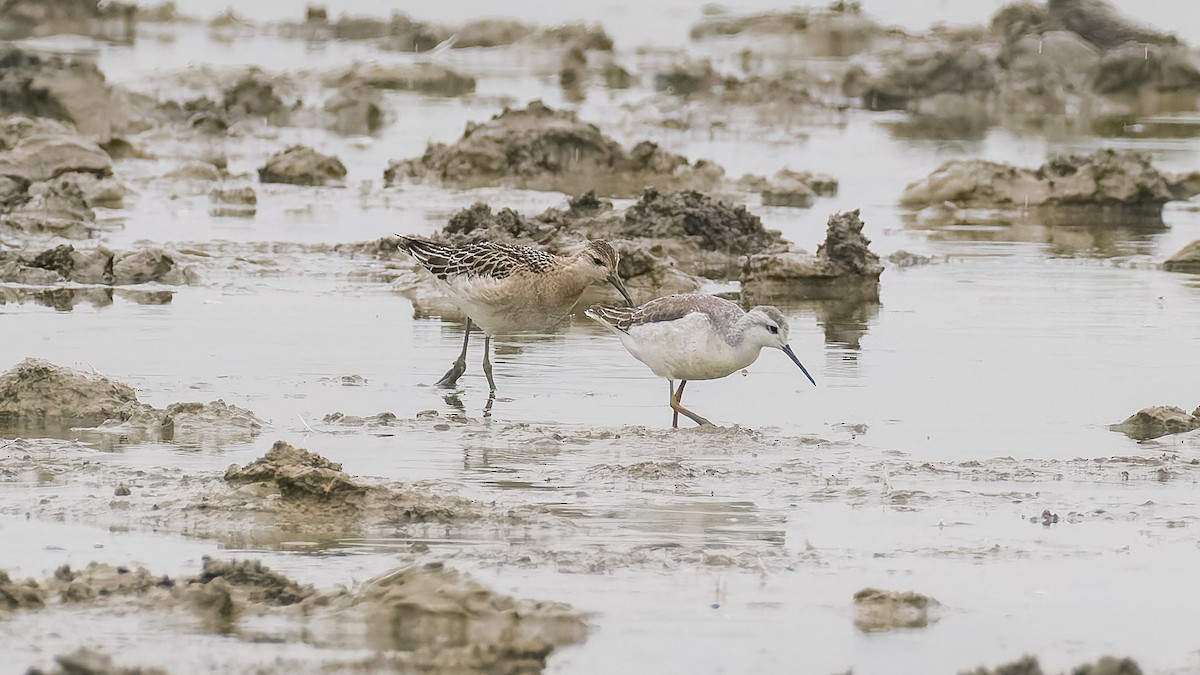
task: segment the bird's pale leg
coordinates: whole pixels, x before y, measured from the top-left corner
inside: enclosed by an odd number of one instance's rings
[[[686,385],[686,380],[682,380],[677,390],[673,393],[673,397],[676,403],[681,405],[682,394]],[[678,422],[679,414],[678,410],[673,410],[673,428],[678,428]]]
[[[491,393],[494,395],[496,388],[493,377],[493,370],[489,355],[491,350],[490,343],[491,337],[485,335],[485,347],[483,363],[483,369],[489,384]]]
[[[698,424],[702,426],[714,426],[710,421],[690,411],[682,406],[680,400],[687,381],[682,379],[680,385],[677,391],[672,391],[671,402],[671,406],[675,414],[673,428],[677,428],[677,424],[678,414],[682,414]]]
[[[437,381],[436,386],[450,387],[455,386],[458,380],[466,370],[466,357],[472,323],[468,317],[464,334],[464,339],[461,353],[450,369]]]
[[[678,428],[678,412],[675,408],[676,404],[676,399],[674,382],[672,380],[668,380],[669,388],[669,395],[670,405],[673,410],[673,417],[672,428]]]

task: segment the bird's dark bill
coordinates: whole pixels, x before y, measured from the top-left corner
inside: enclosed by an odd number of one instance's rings
[[[816,383],[814,379],[791,349],[789,345],[786,345],[781,348],[783,352],[789,356],[794,363],[798,366],[813,385],[816,386]]]
[[[607,279],[620,293],[624,298],[630,307],[636,306],[631,296],[620,277],[615,274],[611,274]]]

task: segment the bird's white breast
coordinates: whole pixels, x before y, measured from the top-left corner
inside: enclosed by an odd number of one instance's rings
[[[635,358],[644,363],[658,376],[673,380],[701,380],[722,378],[755,362],[761,348],[744,343],[734,346],[729,345],[714,329],[706,314],[695,312],[676,320],[636,325],[619,335],[626,348]]]

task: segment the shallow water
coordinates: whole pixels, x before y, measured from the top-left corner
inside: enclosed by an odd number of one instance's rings
[[[553,333],[501,344],[495,359],[499,397],[483,420],[487,391],[475,351],[457,398],[431,386],[459,350],[461,324],[413,317],[411,304],[391,289],[384,264],[329,252],[326,245],[436,230],[454,210],[480,200],[530,213],[563,203],[565,195],[497,189],[451,192],[425,186],[380,187],[387,159],[419,155],[428,140],[449,141],[507,101],[563,103],[552,77],[530,75],[527,61],[470,50],[446,55],[453,66],[487,74],[477,95],[459,101],[390,94],[396,120],[376,139],[344,139],[317,128],[261,129],[220,142],[233,171],[249,174],[277,147],[298,141],[338,154],[350,169],[346,189],[256,185],[259,213],[251,220],[211,218],[207,199],[155,179],[172,161],[126,160],[116,168],[137,190],[100,240],[115,249],[146,241],[192,251],[202,284],[174,289],[167,304],[141,304],[127,295],[54,307],[33,300],[0,304],[0,364],[34,356],[127,381],[147,404],[219,399],[250,409],[271,424],[253,443],[191,445],[97,440],[97,474],[16,476],[0,482],[0,568],[41,575],[64,562],[138,562],[159,573],[186,573],[210,553],[258,557],[304,583],[349,585],[416,558],[409,545],[419,541],[507,593],[569,602],[596,615],[589,640],[551,657],[550,672],[948,672],[1034,653],[1055,670],[1109,653],[1135,656],[1150,673],[1198,671],[1197,507],[1196,435],[1139,446],[1105,427],[1150,404],[1194,405],[1200,335],[1200,276],[1162,273],[1155,264],[1200,235],[1200,210],[1169,204],[1164,229],[1096,224],[1047,225],[1031,215],[1007,226],[922,226],[894,205],[901,189],[950,158],[974,156],[1035,166],[1051,153],[1115,147],[1144,149],[1166,170],[1195,169],[1200,156],[1197,139],[1044,137],[995,129],[976,141],[913,140],[893,131],[894,116],[857,113],[765,125],[747,115],[722,130],[671,131],[639,121],[622,108],[646,93],[591,94],[579,112],[625,142],[650,137],[676,152],[717,161],[733,176],[792,168],[829,172],[841,180],[840,193],[808,210],[749,206],[799,247],[816,249],[830,212],[858,207],[880,255],[903,249],[935,257],[933,264],[884,272],[879,304],[802,303],[787,307],[794,349],[819,382],[812,388],[782,354],[766,353],[745,374],[689,386],[688,405],[716,422],[755,430],[670,432],[664,388],[608,335],[579,316]],[[276,437],[319,452],[358,475],[387,480],[432,480],[457,494],[506,506],[542,505],[557,517],[539,525],[323,540],[310,552],[290,552],[287,534],[215,541],[127,528],[110,504],[111,476],[163,468],[205,475],[260,456]],[[309,649],[301,644],[263,646],[159,628],[143,619],[64,612],[0,623],[1,639],[20,645],[13,673],[71,647],[71,636],[121,644],[133,663],[185,663],[188,671],[236,669]],[[187,65],[257,63],[268,69],[336,67],[355,57],[410,59],[337,44],[317,50],[270,36],[215,44],[205,30],[184,28],[173,39],[99,48],[98,61],[113,82],[152,90],[159,76]],[[646,15],[620,3],[581,8],[537,3],[511,9],[529,19],[602,18],[621,46],[682,43],[698,10],[660,2]],[[926,593],[942,601],[941,620],[925,629],[866,635],[853,629],[850,596],[871,585]],[[916,28],[935,20],[982,20],[998,3],[865,3],[878,17]],[[462,426],[340,428],[322,423],[325,414],[393,412],[404,420],[428,409],[473,418]],[[474,4],[404,4],[413,15],[451,21],[476,15]],[[252,18],[299,17],[301,2],[246,7]],[[1146,2],[1138,14],[1151,22],[1178,10],[1180,3]],[[31,517],[47,498],[62,502],[65,523]],[[197,147],[162,137],[156,151],[198,154]],[[209,16],[225,4],[180,2],[181,10]],[[1065,516],[1050,528],[1034,522],[1045,508]],[[28,641],[62,622],[69,627],[47,641]]]

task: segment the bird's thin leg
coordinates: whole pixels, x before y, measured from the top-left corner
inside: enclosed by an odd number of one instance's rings
[[[683,407],[679,400],[687,381],[682,379],[678,392],[672,392],[671,401],[671,406],[677,415],[682,414],[698,424],[702,426],[714,426],[710,421],[698,415]]]
[[[466,369],[466,359],[467,351],[472,324],[471,320],[468,318],[465,329],[462,350],[459,356],[450,369],[437,381],[436,386],[453,387]]]
[[[672,399],[677,403],[681,403],[682,394],[687,380],[682,380],[677,390],[672,390]],[[674,410],[674,405],[672,405],[673,411],[673,428],[678,428],[679,411]]]
[[[669,388],[669,397],[670,405],[674,411],[675,408],[675,386],[673,380],[668,380]],[[678,412],[673,412],[673,417],[672,428],[678,428]]]
[[[483,362],[483,369],[488,381],[490,388],[490,392],[494,395],[496,388],[493,377],[493,370],[489,355],[491,350],[490,343],[490,336],[485,335],[485,346]]]

